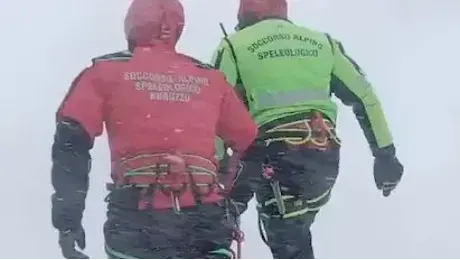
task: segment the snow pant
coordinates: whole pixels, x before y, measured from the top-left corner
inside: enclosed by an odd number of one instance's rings
[[[280,141],[267,147],[261,148],[255,148],[249,152],[242,163],[241,175],[237,181],[231,196],[243,209],[247,208],[247,204],[255,192],[258,203],[259,223],[262,237],[271,250],[274,259],[311,259],[315,257],[312,246],[312,237],[310,228],[320,208],[328,202],[332,188],[338,175],[339,167],[339,143],[325,151],[299,147],[293,148]],[[282,217],[279,212],[270,181],[263,177],[262,170],[265,164],[272,165],[274,170],[274,179],[278,180],[285,208],[285,212]]]
[[[141,210],[128,209],[109,204],[106,222],[104,226],[105,249],[109,258],[123,259],[132,258],[150,259],[175,258],[189,258],[228,259],[232,258],[232,252],[230,248],[232,240],[233,224],[227,219],[226,208],[219,204],[204,204],[186,208],[182,208],[180,213],[176,213],[172,210]]]

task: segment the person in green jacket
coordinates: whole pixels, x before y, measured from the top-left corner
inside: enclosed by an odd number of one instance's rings
[[[317,213],[328,201],[339,170],[339,159],[340,141],[335,130],[337,114],[337,106],[332,99],[333,95],[352,108],[368,142],[374,158],[374,174],[376,186],[386,198],[400,182],[404,168],[397,158],[395,146],[380,103],[365,75],[358,65],[346,53],[342,44],[328,34],[299,26],[287,19],[287,0],[240,0],[236,32],[223,38],[213,57],[213,64],[225,74],[228,81],[234,86],[259,126],[259,138],[242,159],[241,169],[244,173],[236,182],[230,196],[240,207],[239,215],[246,210],[247,204],[255,192],[258,203],[259,225],[263,239],[271,249],[274,258],[314,258],[310,228]]]

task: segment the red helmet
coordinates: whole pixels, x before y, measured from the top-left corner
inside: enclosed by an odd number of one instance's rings
[[[240,0],[240,5],[238,13],[238,21],[240,25],[245,25],[257,22],[265,18],[273,17],[277,17],[287,19],[287,0]]]
[[[152,46],[162,44],[174,48],[178,41],[182,33],[184,25],[184,12],[183,7],[178,0],[133,0],[125,18],[125,32],[126,38],[131,46]]]

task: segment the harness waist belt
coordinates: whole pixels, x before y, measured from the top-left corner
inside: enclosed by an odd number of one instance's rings
[[[267,130],[263,138],[266,145],[270,145],[270,143],[282,141],[290,145],[298,145],[318,149],[326,149],[332,145],[331,141],[336,144],[341,144],[335,132],[335,127],[333,123],[319,115],[314,117],[302,120],[281,124]]]
[[[122,160],[120,165],[112,176],[114,181],[114,185],[116,189],[120,189],[132,187],[141,188],[141,196],[138,208],[145,209],[150,205],[156,209],[170,208],[177,204],[183,206],[193,206],[199,203],[215,202],[221,200],[219,180],[217,174],[217,167],[212,161],[202,157],[193,155],[173,155],[165,153],[159,154],[144,154]]]

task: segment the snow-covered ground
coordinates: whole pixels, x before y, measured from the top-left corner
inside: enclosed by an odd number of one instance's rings
[[[346,48],[365,70],[381,98],[394,133],[400,158],[407,169],[402,183],[390,198],[383,199],[374,187],[372,172],[372,159],[358,125],[349,109],[343,109],[340,115],[340,132],[343,142],[341,173],[331,203],[323,210],[314,226],[314,241],[317,257],[324,258],[460,258],[459,187],[460,105],[456,100],[460,91],[456,76],[460,62],[460,36],[459,25],[460,1],[382,0],[323,0],[319,1],[291,0],[291,17],[297,23],[328,31],[335,37],[342,40]],[[0,157],[2,188],[0,194],[0,258],[60,258],[56,232],[52,229],[50,221],[50,147],[54,130],[54,113],[74,76],[89,63],[91,57],[125,48],[122,25],[125,10],[129,3],[125,0],[17,0],[13,1],[0,1],[0,22],[1,33],[0,48],[2,52],[0,92]],[[224,22],[230,30],[234,26],[238,1],[194,0],[183,0],[186,10],[187,26],[179,46],[181,50],[203,60],[208,60],[221,37],[218,22]],[[104,184],[108,180],[109,158],[105,136],[99,139],[93,152],[94,166],[91,175],[91,187],[84,222],[87,233],[87,253],[93,257],[104,258],[102,226],[105,217]],[[271,255],[258,236],[255,213],[252,209],[243,218],[247,239],[244,248],[244,256],[248,258],[267,258]]]

